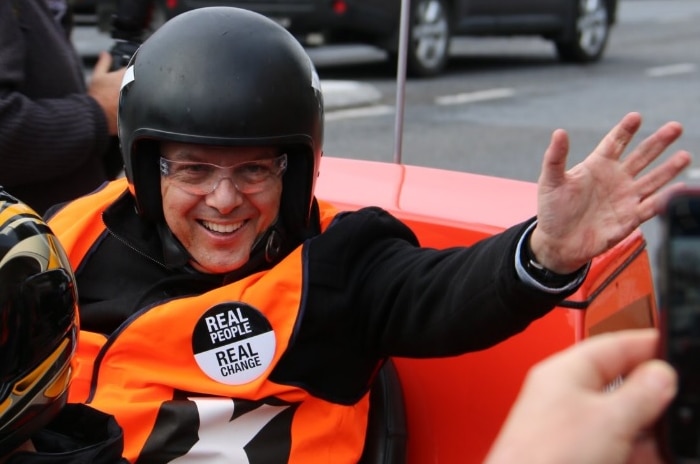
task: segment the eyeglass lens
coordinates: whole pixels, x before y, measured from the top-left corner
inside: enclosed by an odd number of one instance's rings
[[[269,187],[271,181],[282,175],[287,166],[287,155],[284,154],[276,158],[271,158],[240,163],[232,166],[221,166],[209,163],[171,160],[161,157],[160,162],[161,175],[169,179],[173,184],[190,193],[200,195],[206,195],[214,191],[223,179],[230,179],[236,188],[242,193],[247,194],[258,193]]]

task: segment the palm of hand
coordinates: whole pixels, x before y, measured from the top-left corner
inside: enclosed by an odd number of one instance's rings
[[[568,256],[572,262],[581,263],[572,265],[575,270],[595,256],[609,249],[628,235],[643,222],[639,211],[641,199],[635,188],[635,179],[624,170],[619,161],[597,156],[591,156],[567,172],[563,183],[553,188],[544,188],[540,190],[538,224],[542,231],[559,243],[557,247],[562,255]]]
[[[682,134],[682,126],[674,122],[667,123],[640,143],[630,154],[623,158],[622,154],[641,125],[641,117],[636,113],[629,113],[613,128],[587,158],[569,170],[565,170],[569,139],[563,130],[556,130],[545,156],[538,186],[538,223],[531,239],[531,246],[540,263],[550,269],[563,273],[575,271],[596,256],[610,249],[658,212],[662,203],[660,191],[690,163],[690,154],[679,150],[658,166],[641,173]]]

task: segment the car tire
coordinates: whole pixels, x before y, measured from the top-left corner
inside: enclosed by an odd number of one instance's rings
[[[415,77],[430,77],[440,74],[445,67],[449,57],[449,49],[451,37],[451,27],[446,0],[412,0],[411,7],[409,38],[406,67],[408,75]]]
[[[556,49],[560,60],[566,62],[584,63],[598,61],[602,56],[607,44],[612,23],[609,8],[608,0],[575,0],[576,4],[572,27],[572,33],[566,34],[568,38],[561,40],[555,40]]]

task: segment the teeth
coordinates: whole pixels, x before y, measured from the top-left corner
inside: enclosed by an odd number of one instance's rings
[[[222,233],[231,233],[237,230],[242,227],[243,223],[229,224],[220,224],[206,221],[202,221],[203,226],[208,229],[215,232]]]

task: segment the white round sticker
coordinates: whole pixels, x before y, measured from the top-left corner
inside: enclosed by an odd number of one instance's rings
[[[244,384],[256,379],[264,373],[271,363],[275,352],[276,338],[270,323],[261,312],[249,305],[238,302],[231,302],[217,305],[209,309],[200,319],[194,329],[192,342],[195,359],[202,371],[211,378],[221,383],[232,385]]]

